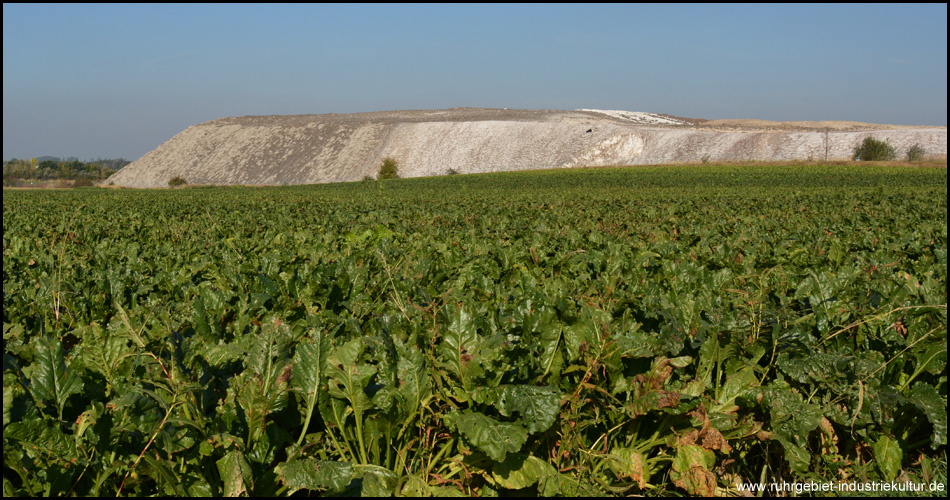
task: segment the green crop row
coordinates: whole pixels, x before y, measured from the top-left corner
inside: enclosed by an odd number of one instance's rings
[[[3,191],[4,495],[288,495],[293,493],[434,496],[516,494],[520,495],[737,494],[736,483],[796,481],[929,481],[932,461],[945,461],[947,408],[947,169],[859,167],[696,167],[605,169],[397,180],[300,187],[154,190]]]

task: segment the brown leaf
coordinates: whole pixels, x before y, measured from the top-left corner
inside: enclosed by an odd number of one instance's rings
[[[685,434],[678,438],[678,446],[683,446],[696,444],[696,443],[700,438],[700,430],[693,429]]]
[[[678,403],[680,394],[668,391],[660,391],[663,395],[658,401],[657,408],[675,407]]]
[[[838,454],[838,438],[830,421],[823,416],[819,425],[822,432],[821,435],[821,442],[823,454],[828,455],[834,455]]]
[[[704,435],[702,437],[702,447],[709,450],[720,450],[724,453],[730,453],[732,449],[720,432],[714,428],[709,428],[704,431]]]
[[[655,366],[649,380],[650,384],[653,389],[661,389],[672,373],[673,367],[670,363],[669,359],[664,358]]]
[[[686,473],[674,481],[674,485],[683,489],[694,495],[705,496],[710,497],[715,495],[716,483],[715,474],[698,465],[693,467]]]
[[[638,483],[639,489],[644,489],[647,483],[644,477],[643,462],[642,456],[638,453],[630,454],[629,460],[630,472],[630,478]]]

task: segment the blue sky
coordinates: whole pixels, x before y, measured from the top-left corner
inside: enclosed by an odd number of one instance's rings
[[[118,157],[136,159],[189,126],[225,116],[334,113],[461,107],[564,109],[590,108],[656,112],[695,118],[752,118],[774,120],[842,120],[921,125],[947,125],[947,4],[906,5],[537,5],[89,5],[3,4],[3,159],[37,156]]]

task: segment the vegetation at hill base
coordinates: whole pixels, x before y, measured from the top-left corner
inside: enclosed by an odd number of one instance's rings
[[[378,179],[394,179],[398,178],[398,161],[390,157],[387,158],[383,159],[379,168]]]
[[[891,161],[897,159],[897,153],[896,148],[886,141],[882,141],[871,137],[866,137],[860,145],[855,147],[852,157],[853,160],[860,161]],[[912,154],[908,151],[908,160]]]
[[[66,184],[84,186],[103,181],[130,162],[122,158],[116,159],[99,159],[87,162],[82,162],[74,158],[63,160],[52,157],[41,157],[27,160],[15,159],[3,162],[3,187],[10,187],[26,186],[40,184],[47,184],[51,181],[72,181]]]
[[[442,496],[740,495],[736,484],[797,482],[946,484],[947,424],[947,169],[870,166],[696,166],[586,169],[273,188],[236,187],[148,190],[4,191],[3,202],[3,491],[5,496],[305,495]]]
[[[912,162],[919,162],[924,160],[927,153],[925,149],[918,143],[917,143],[907,150],[906,155],[906,160]]]

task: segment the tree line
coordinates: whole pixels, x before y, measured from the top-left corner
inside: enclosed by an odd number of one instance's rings
[[[67,180],[89,184],[106,179],[118,170],[131,162],[123,158],[111,159],[97,159],[86,162],[82,162],[75,158],[61,159],[53,157],[40,157],[42,158],[18,159],[14,158],[3,162],[3,186],[14,186],[23,181]]]

